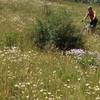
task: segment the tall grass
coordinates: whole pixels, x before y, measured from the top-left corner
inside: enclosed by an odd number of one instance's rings
[[[64,99],[65,100],[76,100],[74,99],[81,100],[79,99],[86,100],[94,100],[100,96],[100,87],[99,72],[99,68],[93,67],[91,64],[89,68],[86,64],[87,67],[83,68],[79,65],[75,59],[73,59],[73,56],[63,56],[57,53],[40,53],[36,51],[29,51],[23,52],[18,48],[13,48],[9,49],[5,48],[5,50],[1,51],[0,52],[0,66],[1,64],[0,71],[0,77],[1,82],[0,87],[0,99],[4,100],[8,99],[13,100],[13,99],[17,99],[26,100],[24,99],[33,100],[37,100],[35,99],[44,100],[50,100],[48,99],[60,100]]]
[[[51,14],[51,10],[45,12],[46,14],[41,13],[43,12],[45,7],[40,3],[39,4],[38,0],[34,2],[30,0],[28,2],[16,1],[16,3],[11,1],[5,3],[0,1],[1,5],[0,6],[0,14],[1,14],[0,18],[2,19],[0,23],[0,100],[99,100],[100,98],[100,67],[99,69],[100,64],[100,60],[93,56],[89,55],[85,55],[80,58],[80,55],[77,59],[77,56],[71,55],[70,54],[65,56],[58,52],[53,52],[48,50],[48,52],[42,52],[37,50],[34,45],[33,40],[34,31],[35,27],[40,28],[42,27],[42,29],[38,29],[37,34],[41,31],[49,33],[50,37],[50,41],[56,39],[56,37],[52,39],[51,36],[53,36],[57,35],[61,37],[63,35],[60,33],[67,34],[71,34],[73,35],[70,35],[77,38],[76,32],[73,34],[74,31],[72,27],[74,23],[80,30],[81,25],[80,21],[78,21],[84,14],[85,8],[82,8],[83,4],[78,4],[67,2],[66,3],[61,5],[57,3],[57,6],[54,2],[50,7],[55,9],[53,11]],[[85,36],[81,38],[85,41],[84,47],[85,45],[85,49],[92,51],[99,51],[100,53],[100,47],[99,36],[97,35],[88,35],[88,34]],[[71,23],[71,27],[62,27],[69,25],[70,20],[69,18],[65,13],[66,9],[70,11],[70,18],[73,18],[73,22]],[[39,23],[37,24],[36,18],[37,19],[39,19]],[[46,37],[45,41],[48,41],[48,38]],[[99,7],[95,8],[99,11]],[[15,4],[18,2],[19,6]],[[78,40],[79,43],[76,44],[80,44],[80,40]],[[63,10],[61,9],[59,8],[63,8]],[[82,12],[81,14],[78,12]],[[83,44],[82,41],[81,44]],[[72,31],[70,32],[67,31]],[[69,36],[68,39],[70,38]]]

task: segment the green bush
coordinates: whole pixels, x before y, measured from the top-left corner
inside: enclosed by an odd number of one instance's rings
[[[4,45],[8,47],[16,46],[17,44],[17,42],[18,34],[13,32],[11,33],[7,33],[5,36],[5,38]]]
[[[68,50],[76,48],[76,49],[83,48],[84,48],[84,42],[82,40],[81,36],[77,35],[62,35],[58,36],[55,43],[57,48],[63,50]]]
[[[85,67],[90,66],[99,66],[99,63],[97,63],[97,60],[95,56],[88,54],[87,54],[83,56],[79,59],[78,60],[78,61],[81,65]]]
[[[54,8],[56,9],[48,9],[51,11],[49,11],[50,13],[43,18],[39,19],[37,19],[37,22],[35,32],[36,33],[34,37],[34,41],[37,46],[41,48],[45,48],[48,44],[50,45],[54,44],[52,45],[55,45],[55,47],[62,50],[66,49],[77,48],[83,47],[83,43],[81,37],[77,35],[73,34],[75,33],[75,28],[72,24],[72,20],[70,15],[68,15],[64,9]]]
[[[34,41],[38,47],[43,48],[44,48],[44,47],[50,39],[48,38],[50,38],[48,33],[48,29],[46,25],[47,24],[39,20],[38,21],[38,25],[37,23],[36,32],[38,33],[35,34]]]

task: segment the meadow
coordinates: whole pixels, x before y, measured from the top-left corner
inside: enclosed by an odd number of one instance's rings
[[[45,21],[46,17],[43,12],[48,9],[48,6],[45,6],[45,4],[50,6],[52,8],[65,9],[66,13],[68,13],[73,20],[72,25],[74,25],[75,29],[74,34],[78,34],[83,26],[82,19],[86,13],[88,5],[79,3],[67,2],[59,2],[61,3],[53,2],[42,2],[39,0],[0,0],[0,100],[100,100],[100,44],[100,36],[97,34],[87,34],[81,38],[84,42],[84,49],[79,48],[81,49],[74,50],[74,49],[66,51],[65,55],[62,54],[64,53],[56,48],[50,49],[47,48],[42,50],[38,48],[34,42],[33,38],[35,31],[35,26],[37,22],[37,18],[42,19]],[[96,11],[97,13],[98,18],[100,18],[100,9],[99,5],[92,5]],[[98,27],[100,26],[98,22]]]

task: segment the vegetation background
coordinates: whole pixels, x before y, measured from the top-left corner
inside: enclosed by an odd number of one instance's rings
[[[95,10],[96,10],[98,19],[99,20],[100,16],[99,11],[100,13],[100,6],[99,1],[91,0],[0,0],[0,100],[100,100],[100,41],[100,36],[99,32],[95,34],[88,34],[82,35],[81,31],[84,25],[81,21],[85,15],[87,11],[88,5],[92,5]],[[100,21],[97,26],[100,27]],[[65,55],[62,54],[65,53]]]

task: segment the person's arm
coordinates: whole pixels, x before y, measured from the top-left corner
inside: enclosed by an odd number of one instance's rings
[[[96,17],[96,12],[94,10],[94,14],[93,21]]]
[[[85,21],[88,17],[88,14],[86,12],[86,17],[85,15],[84,19]]]

